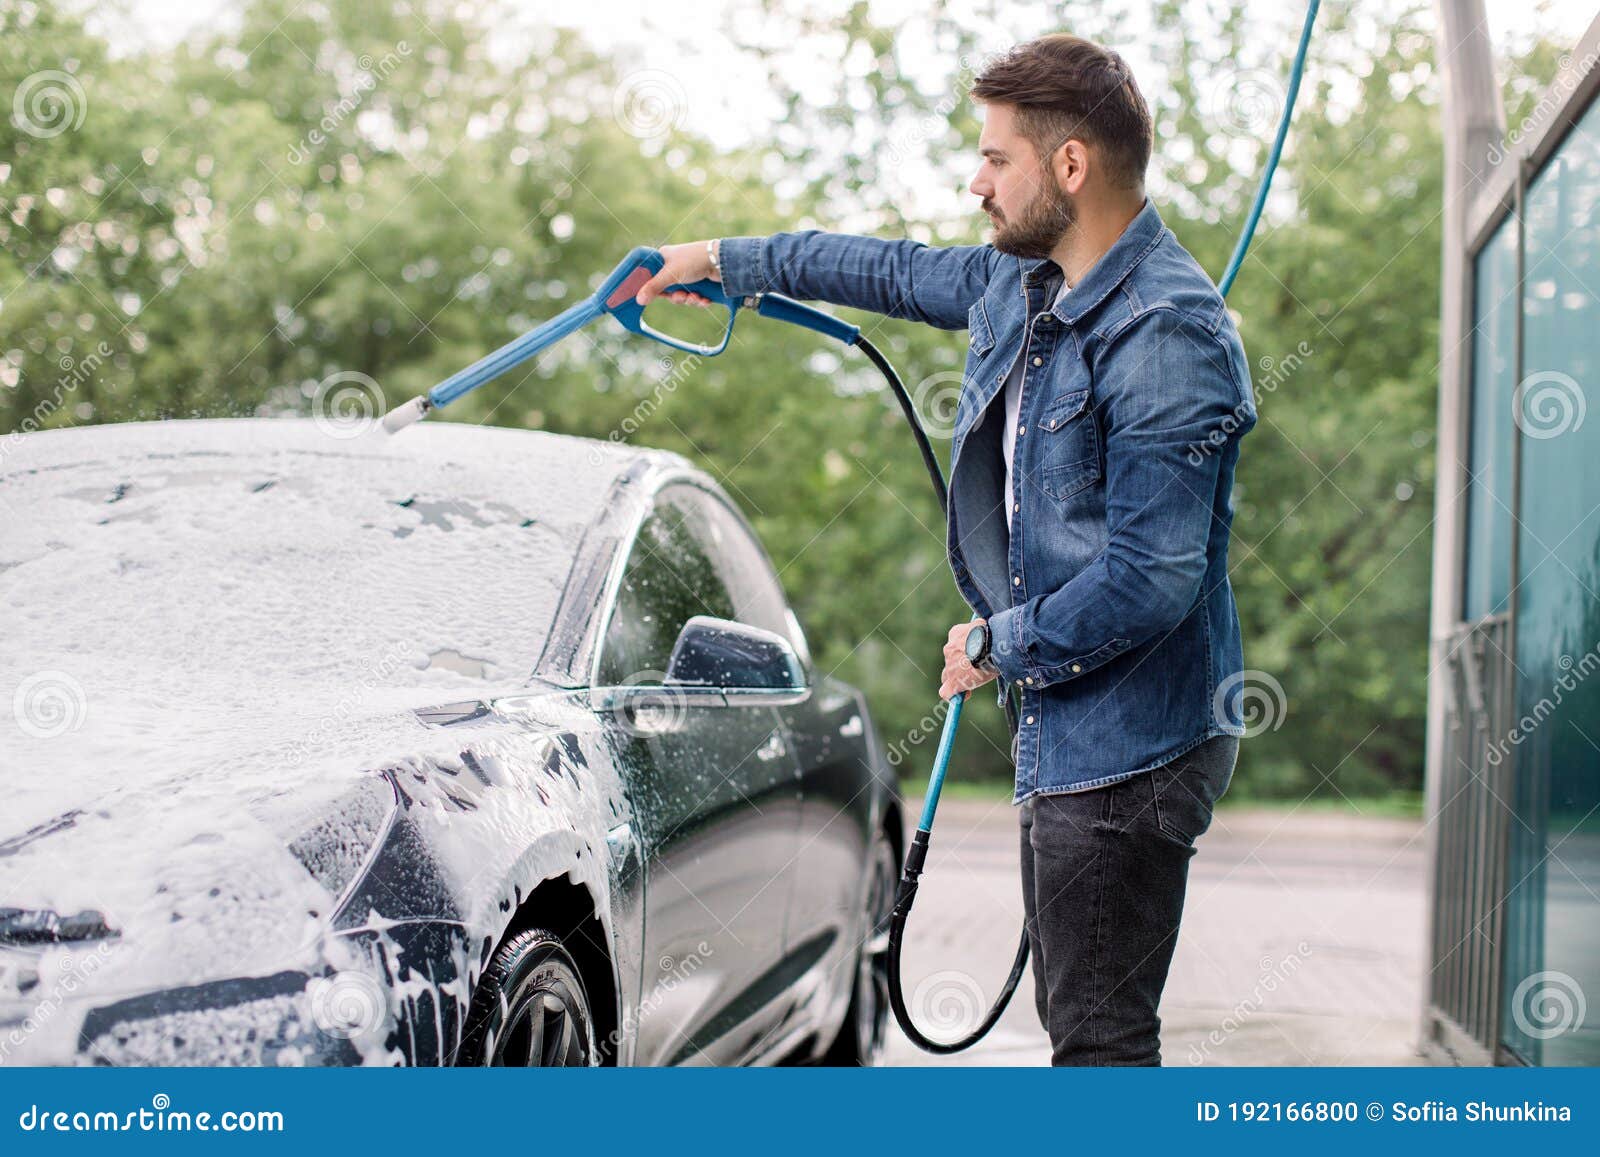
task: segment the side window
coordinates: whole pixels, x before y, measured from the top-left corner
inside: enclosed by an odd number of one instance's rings
[[[808,649],[765,554],[735,514],[717,498],[698,488],[680,484],[664,488],[642,526],[623,576],[617,606],[603,642],[599,677],[603,686],[637,681],[641,671],[665,672],[672,648],[684,623],[696,613],[730,619],[771,631],[789,639],[809,668]]]
[[[664,675],[674,643],[685,621],[697,614],[734,618],[734,601],[703,546],[703,537],[694,525],[696,511],[664,490],[650,515],[643,522],[624,571],[616,607],[602,646],[599,680],[603,686],[639,681],[641,672],[657,672],[656,681]]]
[[[731,617],[738,621],[770,631],[789,640],[808,668],[809,660],[805,640],[791,614],[780,584],[763,549],[735,513],[719,500],[702,491],[693,491],[695,501],[706,513],[706,542],[720,576],[731,595],[736,610]]]

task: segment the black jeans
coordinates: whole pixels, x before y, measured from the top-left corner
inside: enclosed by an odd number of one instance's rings
[[[1240,741],[1234,736],[1215,736],[1164,765],[1114,784],[1084,792],[1034,796],[1020,805],[1022,880],[1039,1019],[1051,1037],[1053,1065],[1160,1065],[1158,1007],[1177,940],[1194,842],[1210,825],[1213,807],[1231,779]]]

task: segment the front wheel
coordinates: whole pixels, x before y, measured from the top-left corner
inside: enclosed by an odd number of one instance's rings
[[[895,897],[899,867],[892,842],[882,829],[873,840],[869,857],[870,875],[866,901],[865,926],[868,931],[859,952],[850,1005],[838,1037],[819,1063],[834,1066],[868,1066],[880,1064],[885,1047],[889,1014],[887,955],[889,946],[889,924]]]
[[[597,1064],[593,1019],[586,990],[576,965],[557,935],[541,928],[520,932],[501,946],[488,963],[475,995],[457,1063],[465,1065],[513,1067],[579,1067]]]

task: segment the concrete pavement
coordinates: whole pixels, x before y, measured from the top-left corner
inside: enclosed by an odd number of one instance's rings
[[[1164,1064],[1175,1065],[1403,1065],[1422,1063],[1415,1046],[1423,987],[1425,848],[1421,821],[1305,810],[1221,808],[1191,864],[1184,923],[1161,1008]],[[928,864],[908,928],[904,968],[909,1003],[931,1035],[955,1037],[975,1024],[1006,977],[1022,928],[1017,814],[1006,801],[942,800]],[[922,1053],[891,1024],[888,1064],[1048,1065],[1049,1043],[1034,1010],[1030,973],[991,1035],[970,1051],[946,1059]],[[907,815],[918,816],[922,801],[907,800]]]

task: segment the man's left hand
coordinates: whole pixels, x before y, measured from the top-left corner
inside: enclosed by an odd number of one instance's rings
[[[973,620],[957,624],[951,628],[943,652],[945,662],[939,694],[942,699],[948,700],[956,693],[970,691],[996,678],[995,671],[974,667],[967,658],[965,648],[967,634],[983,620]]]

